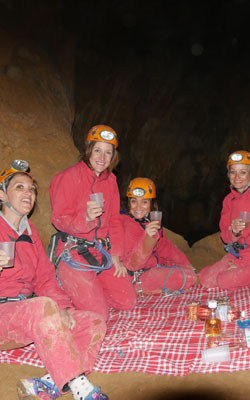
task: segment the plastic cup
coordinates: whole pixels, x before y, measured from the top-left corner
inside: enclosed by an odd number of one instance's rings
[[[7,264],[0,267],[5,268],[13,267],[14,265],[14,260],[15,246],[15,242],[13,241],[10,242],[0,242],[0,250],[1,250],[5,251],[8,257],[10,257],[10,258]]]
[[[250,221],[250,213],[246,211],[241,211],[240,213],[240,217],[243,221],[244,223],[245,221],[245,226],[247,229],[248,224]]]
[[[153,221],[158,221],[159,223],[159,225],[161,225],[162,215],[162,211],[151,211],[150,214],[150,220]]]
[[[203,350],[202,353],[202,362],[209,363],[223,362],[227,362],[231,360],[230,354],[229,345],[221,345],[223,346],[219,346]]]
[[[102,209],[103,211],[104,209],[104,202],[103,193],[101,192],[97,193],[94,193],[89,196],[91,201],[94,201],[98,203]]]

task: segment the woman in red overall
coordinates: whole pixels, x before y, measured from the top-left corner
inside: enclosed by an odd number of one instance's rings
[[[201,284],[207,288],[218,287],[225,289],[233,290],[245,286],[250,285],[250,225],[246,224],[239,216],[242,211],[250,211],[250,152],[241,150],[235,152],[230,155],[227,163],[228,175],[230,183],[230,192],[225,198],[223,202],[223,206],[219,225],[222,239],[225,244],[225,249],[229,253],[213,265],[206,267],[200,271],[199,275]]]
[[[136,301],[136,295],[130,279],[120,259],[123,249],[124,236],[120,218],[120,197],[115,175],[111,172],[116,166],[118,162],[118,154],[117,150],[118,142],[116,133],[111,127],[104,125],[98,125],[91,128],[87,136],[82,158],[80,162],[55,176],[50,184],[50,193],[52,209],[52,223],[58,231],[59,238],[56,253],[59,257],[58,276],[63,287],[77,309],[94,311],[108,318],[109,306],[117,309],[128,310],[134,308]],[[103,192],[104,202],[104,208],[95,201],[90,201],[90,194]],[[102,243],[103,248],[97,250],[97,243]],[[105,256],[101,255],[104,247]]]
[[[192,266],[185,254],[181,251],[169,240],[165,236],[164,232],[157,221],[150,221],[149,216],[150,211],[157,209],[156,198],[156,189],[153,181],[147,178],[135,178],[129,184],[126,195],[128,198],[128,213],[120,215],[122,220],[125,232],[125,248],[123,261],[130,274],[138,293],[144,293],[151,294],[164,292],[166,294],[178,293],[194,285],[196,281],[196,275]]]
[[[1,203],[0,220],[0,242],[15,241],[15,254],[14,267],[5,267],[9,259],[1,250],[0,261],[0,294],[0,306],[1,310],[0,323],[0,350],[5,350],[23,347],[33,342],[40,357],[49,373],[40,378],[23,379],[18,382],[18,391],[19,399],[55,399],[65,391],[72,390],[73,400],[108,399],[108,397],[101,393],[99,388],[92,385],[85,376],[91,371],[106,331],[106,324],[102,317],[94,313],[76,310],[72,305],[71,301],[57,281],[54,267],[45,252],[38,234],[32,223],[28,221],[27,217],[33,209],[36,199],[36,185],[31,175],[27,172],[28,162],[20,160],[15,160],[9,169],[2,171],[0,178],[0,199]]]

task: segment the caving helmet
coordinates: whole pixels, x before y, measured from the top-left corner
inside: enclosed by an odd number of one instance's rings
[[[13,161],[12,162],[10,166],[10,167],[4,170],[0,173],[0,189],[4,191],[6,195],[7,196],[7,191],[6,184],[10,178],[12,176],[17,173],[24,173],[31,177],[31,179],[33,179],[29,172],[28,173],[29,167],[29,165],[27,161],[18,159]],[[18,215],[21,215],[18,211],[13,208],[9,201],[7,197],[7,201],[3,202],[4,201],[0,202],[4,204],[8,207],[15,213]]]
[[[229,169],[230,166],[234,164],[245,164],[250,165],[250,152],[242,150],[238,150],[240,151],[236,151],[231,154],[230,155],[228,159],[227,165],[227,169]]]
[[[150,179],[142,177],[137,177],[130,181],[129,186],[128,185],[126,196],[131,198],[136,197],[150,199],[155,199],[156,197],[156,190],[154,182]]]
[[[86,142],[95,141],[99,141],[108,143],[113,144],[117,149],[118,145],[118,138],[116,132],[110,127],[106,125],[96,125],[91,128],[88,133],[86,140]]]

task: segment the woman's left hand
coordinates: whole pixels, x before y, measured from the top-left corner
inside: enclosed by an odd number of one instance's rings
[[[61,315],[64,325],[70,330],[74,329],[76,322],[72,315],[71,315],[67,309],[63,309],[62,311],[61,309]]]
[[[115,269],[114,276],[117,276],[119,278],[121,276],[126,276],[127,272],[127,270],[125,266],[124,266],[120,260],[119,256],[114,256],[116,255],[112,256],[111,256]]]
[[[231,230],[232,228],[232,233],[238,235],[241,233],[244,228],[245,230],[245,224],[242,219],[238,218],[237,218],[233,220],[232,219]]]
[[[145,231],[148,236],[152,238],[152,237],[155,238],[155,237],[158,233],[160,228],[160,225],[158,221],[153,221],[149,222],[146,226]],[[159,236],[158,234],[158,238],[159,240]]]

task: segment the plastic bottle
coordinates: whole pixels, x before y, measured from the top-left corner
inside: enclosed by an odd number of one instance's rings
[[[225,296],[223,297],[221,297],[217,298],[217,305],[216,314],[218,318],[222,321],[228,321],[228,316],[231,310],[231,305],[229,297]]]
[[[211,311],[210,310],[211,313],[205,321],[205,331],[206,337],[212,337],[221,336],[221,330],[222,332],[221,325],[221,320],[216,316],[217,302],[216,300],[209,300],[208,303],[208,307]]]

